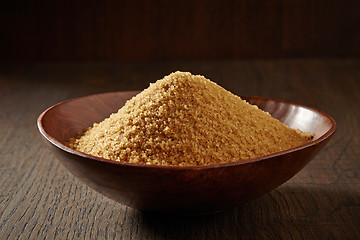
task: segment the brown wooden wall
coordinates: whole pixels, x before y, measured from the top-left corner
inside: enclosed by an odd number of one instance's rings
[[[215,1],[209,0],[180,0],[138,1],[124,0],[85,1],[55,0],[36,0],[32,1],[7,1],[0,9],[1,33],[1,61],[120,61],[211,59],[275,58],[286,57],[360,57],[360,1],[320,0],[236,0]]]

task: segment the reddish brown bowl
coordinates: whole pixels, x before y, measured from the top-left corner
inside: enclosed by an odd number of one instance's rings
[[[73,150],[64,144],[69,138],[74,136],[84,128],[101,121],[124,105],[124,102],[139,92],[113,92],[77,98],[60,103],[49,108],[40,115],[37,122],[39,130],[60,161],[70,172],[92,188],[106,196],[127,206],[143,210],[156,211],[168,213],[195,214],[213,212],[232,207],[251,200],[271,191],[288,180],[301,170],[326,144],[335,131],[336,123],[333,118],[322,112],[312,108],[280,100],[259,97],[241,96],[242,98],[268,112],[273,116],[291,127],[307,132],[316,133],[313,141],[303,146],[251,160],[233,163],[214,165],[188,167],[144,165],[120,163],[96,157]]]

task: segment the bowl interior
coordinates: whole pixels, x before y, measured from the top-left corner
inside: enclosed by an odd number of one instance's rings
[[[315,141],[322,137],[327,133],[333,132],[335,130],[336,124],[334,120],[328,115],[313,108],[303,106],[298,104],[286,102],[286,101],[267,98],[247,96],[240,96],[249,102],[249,103],[257,105],[259,108],[264,110],[268,112],[275,118],[284,123],[290,127],[294,129],[298,129],[304,132],[309,133],[315,133],[313,141]]]
[[[100,94],[77,98],[60,103],[46,110],[39,118],[39,128],[43,135],[54,144],[59,146],[59,142],[62,146],[71,137],[75,136],[85,128],[92,126],[93,123],[102,121],[112,113],[117,112],[125,103],[129,99],[138,93],[138,91],[132,91],[130,92],[113,92]],[[335,131],[336,124],[334,120],[326,114],[315,109],[288,102],[281,100],[260,97],[248,96],[239,96],[243,99],[270,113],[274,117],[278,119],[292,128],[299,129],[304,132],[315,134],[313,142],[325,137]]]

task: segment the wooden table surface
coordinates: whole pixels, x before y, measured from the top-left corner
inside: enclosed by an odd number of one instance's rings
[[[143,63],[95,63],[1,64],[0,72],[0,239],[360,239],[360,60],[311,60],[273,60]],[[253,201],[215,215],[184,217],[150,215],[124,206],[106,198],[81,183],[60,164],[43,142],[36,126],[36,120],[40,113],[52,105],[67,99],[101,92],[145,89],[151,83],[176,70],[185,70],[204,75],[232,92],[247,95],[256,95],[283,99],[317,108],[334,117],[338,124],[337,132],[325,148],[299,173],[289,181],[271,192]]]

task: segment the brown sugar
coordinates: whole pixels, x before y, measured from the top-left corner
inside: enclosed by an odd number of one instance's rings
[[[214,164],[246,160],[293,148],[306,143],[311,139],[312,135],[290,128],[257,107],[250,104],[211,81],[200,75],[193,75],[187,72],[175,72],[152,84],[146,89],[131,99],[118,111],[100,123],[96,123],[78,138],[70,139],[69,146],[77,150],[91,155],[122,162],[145,164],[189,166]]]

